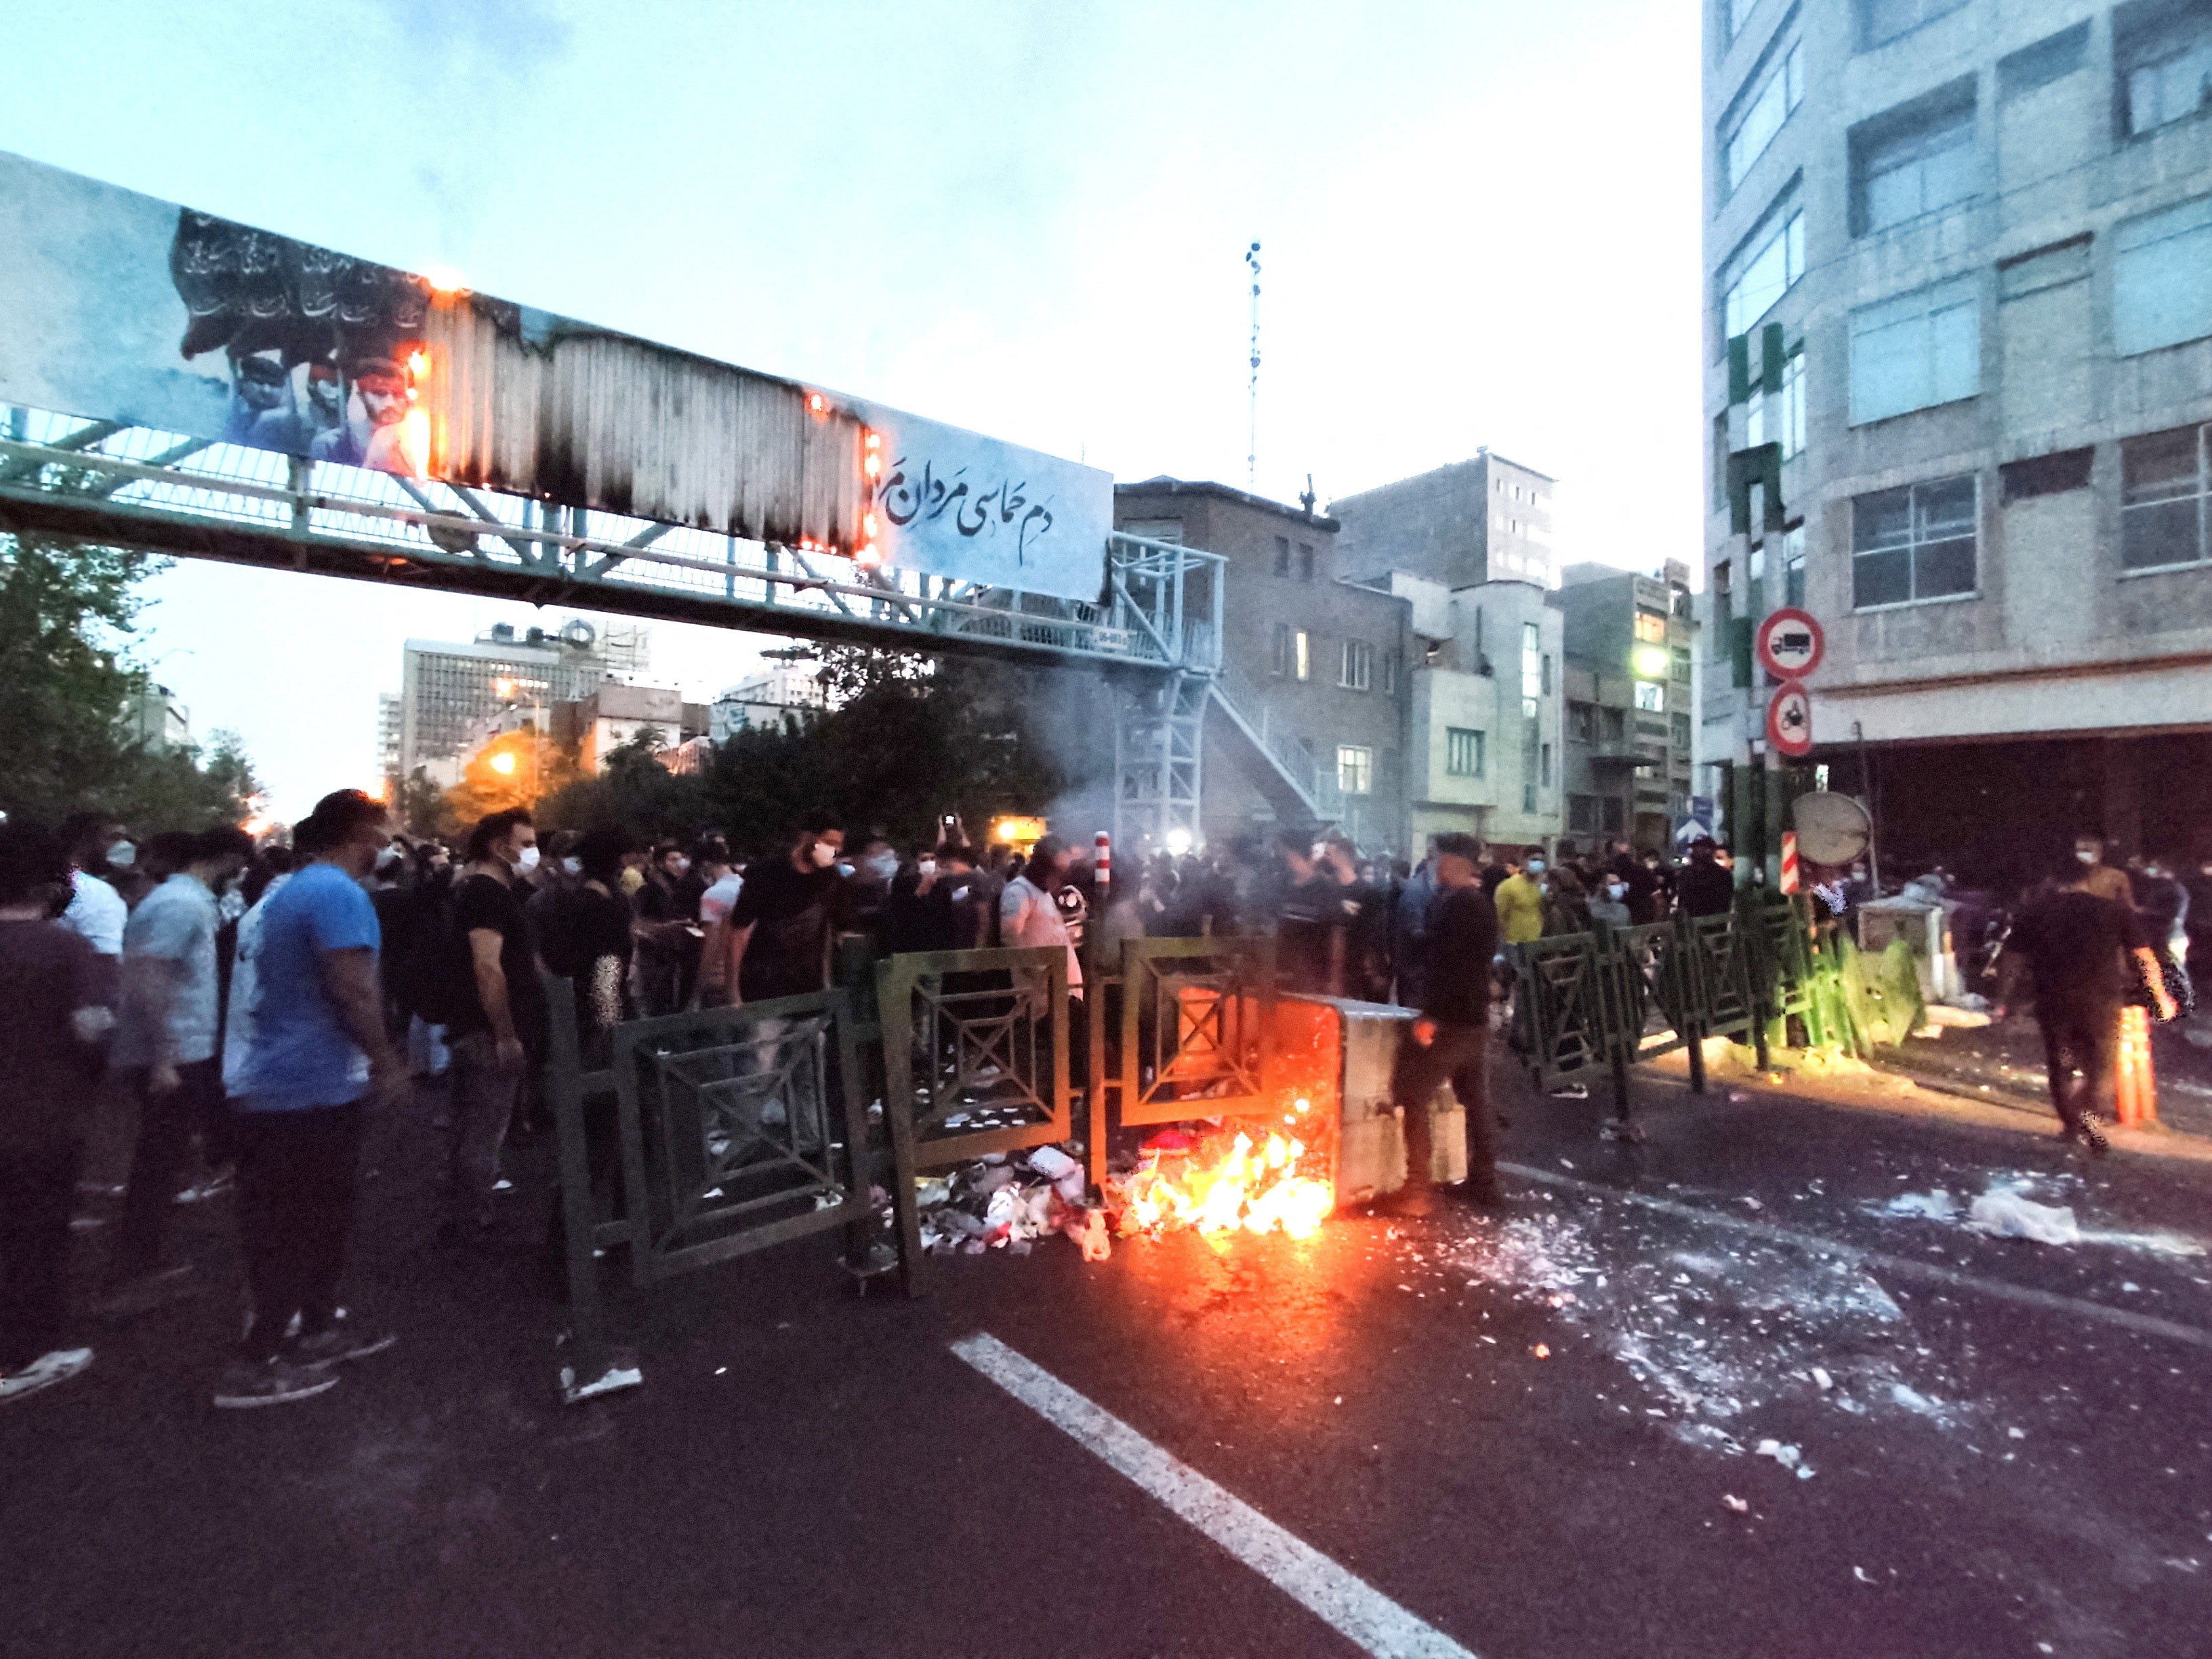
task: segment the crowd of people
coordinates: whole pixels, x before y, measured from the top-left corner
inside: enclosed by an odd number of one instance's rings
[[[1066,950],[1070,992],[1081,997],[1086,939],[1108,952],[1139,936],[1273,935],[1279,989],[1405,1006],[1417,1012],[1398,1091],[1412,1105],[1449,1077],[1467,1109],[1471,1195],[1495,1191],[1481,1070],[1505,951],[1535,939],[1724,912],[1736,888],[1725,850],[1700,838],[1680,864],[1622,842],[1584,851],[1490,848],[1468,835],[1433,836],[1419,865],[1364,858],[1335,831],[1285,830],[1199,853],[1136,859],[1110,883],[1084,851],[1048,836],[1029,848],[972,846],[955,816],[928,842],[901,848],[879,831],[803,820],[781,845],[738,854],[717,834],[647,841],[611,827],[544,834],[523,808],[490,813],[452,842],[397,834],[377,800],[346,791],[326,797],[283,844],[258,846],[237,828],[139,836],[89,814],[53,830],[0,824],[0,1064],[12,1085],[0,1121],[0,1401],[32,1392],[82,1370],[90,1350],[64,1346],[70,1231],[92,1102],[125,1102],[136,1131],[91,1313],[125,1319],[190,1292],[191,1267],[168,1255],[174,1205],[231,1189],[251,1316],[215,1402],[237,1407],[305,1398],[333,1386],[337,1365],[388,1346],[389,1334],[354,1326],[339,1300],[365,1115],[434,1078],[444,1199],[436,1242],[465,1250],[491,1236],[507,1143],[544,1124],[543,1079],[553,1023],[546,986],[568,983],[582,1065],[605,1065],[613,1029],[626,1020],[796,996],[830,986],[842,951],[883,955],[1013,946]],[[2053,1095],[2068,1132],[2100,1145],[2094,1101],[2111,1073],[2108,1006],[2133,962],[2162,1006],[2192,931],[2212,913],[2162,868],[2114,870],[2085,842],[2067,878],[2023,910],[2013,931],[2014,973],[2033,975],[2051,1046]],[[1819,886],[1824,909],[1847,914],[1872,893],[1856,869]]]

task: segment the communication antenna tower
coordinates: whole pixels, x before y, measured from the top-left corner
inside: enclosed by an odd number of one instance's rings
[[[1249,421],[1248,464],[1248,489],[1256,489],[1256,449],[1257,382],[1261,363],[1259,313],[1261,260],[1261,243],[1255,240],[1250,244],[1244,258],[1252,273],[1249,363]]]

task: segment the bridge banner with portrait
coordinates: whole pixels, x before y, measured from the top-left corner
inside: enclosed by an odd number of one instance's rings
[[[0,152],[0,403],[434,482],[470,486],[1061,599],[1099,596],[1113,501],[1109,474],[939,423],[471,291],[456,278],[398,270]]]

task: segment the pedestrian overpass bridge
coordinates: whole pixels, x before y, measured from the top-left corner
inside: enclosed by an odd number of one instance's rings
[[[0,318],[0,531],[296,572],[889,650],[966,655],[1097,672],[1113,706],[1116,840],[1134,850],[1196,841],[1206,713],[1285,818],[1333,817],[1311,757],[1234,695],[1221,676],[1227,565],[1218,554],[1115,532],[1108,474],[893,410],[473,293],[453,279],[406,273],[0,154],[0,284],[15,300]]]

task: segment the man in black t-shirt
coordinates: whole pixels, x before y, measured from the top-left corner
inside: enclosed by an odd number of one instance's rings
[[[1718,845],[1711,837],[1700,836],[1692,843],[1689,863],[1681,870],[1676,886],[1676,905],[1680,914],[1693,918],[1726,915],[1735,902],[1735,882],[1730,871],[1718,861]]]
[[[500,1158],[517,1095],[532,1053],[542,1053],[544,1008],[519,878],[537,867],[538,851],[530,813],[519,807],[489,815],[477,824],[468,842],[469,865],[453,892],[454,945],[467,971],[457,977],[461,994],[448,1024],[451,1098],[447,1167],[448,1213],[439,1235],[443,1243],[468,1243],[489,1231]]]
[[[1277,833],[1276,849],[1287,881],[1276,903],[1277,978],[1280,990],[1311,995],[1341,995],[1346,945],[1347,890],[1332,871],[1323,869],[1316,856],[1313,834],[1289,829]]]
[[[825,989],[829,982],[830,948],[833,930],[847,918],[845,881],[835,866],[843,842],[842,830],[820,823],[805,826],[783,856],[757,860],[747,870],[744,884],[730,918],[738,990],[734,1003],[744,1004]]]
[[[2107,1150],[2099,1115],[2112,1090],[2121,1009],[2132,989],[2132,972],[2139,970],[2162,1019],[2174,1013],[2158,958],[2139,915],[2131,908],[2099,896],[2088,889],[2100,867],[2068,861],[2057,888],[2028,903],[2011,926],[1996,1019],[2004,1020],[2023,969],[2033,976],[2037,1019],[2044,1037],[2051,1093],[2065,1140],[2084,1140],[2094,1153]]]

